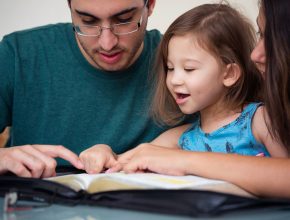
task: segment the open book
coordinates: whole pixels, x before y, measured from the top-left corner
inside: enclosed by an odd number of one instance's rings
[[[219,192],[229,193],[231,194],[249,197],[254,197],[244,190],[235,185],[228,182],[218,180],[214,180],[191,175],[185,176],[174,176],[164,175],[152,173],[143,173],[127,174],[121,172],[117,173],[112,173],[90,174],[77,174],[61,176],[46,179],[52,181],[68,186],[76,191],[83,190],[87,191],[88,193],[92,193],[116,190],[141,189],[175,189],[173,190],[182,189],[207,190]]]

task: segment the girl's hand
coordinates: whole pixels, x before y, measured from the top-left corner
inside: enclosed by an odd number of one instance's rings
[[[82,152],[79,157],[84,166],[84,170],[88,173],[90,174],[94,174],[99,173],[116,165],[117,163],[117,157],[110,147],[110,146],[103,144],[98,144]]]
[[[186,175],[186,162],[184,159],[185,151],[178,149],[172,149],[158,146],[145,143],[147,144],[142,144],[131,150],[118,156],[118,164],[110,169],[111,173],[120,170],[120,169],[127,173],[144,172],[153,172],[170,175]]]

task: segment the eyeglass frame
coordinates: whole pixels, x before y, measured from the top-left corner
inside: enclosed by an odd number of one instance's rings
[[[149,0],[146,0],[146,1],[142,9],[142,13],[140,18],[138,22],[136,21],[132,21],[128,22],[120,23],[113,24],[108,27],[105,27],[97,25],[74,25],[73,23],[73,29],[75,33],[81,36],[90,37],[99,37],[102,33],[103,30],[110,29],[110,30],[114,35],[118,35],[117,36],[130,34],[138,31],[141,26],[142,25],[144,12],[146,8],[148,1]],[[135,23],[137,24],[137,28],[134,30],[129,32],[123,33],[115,33],[114,31],[114,27],[119,26],[130,24],[133,24],[131,23]],[[99,33],[98,35],[94,34],[95,35],[86,34],[82,33],[80,29],[82,27],[94,27],[99,29]]]

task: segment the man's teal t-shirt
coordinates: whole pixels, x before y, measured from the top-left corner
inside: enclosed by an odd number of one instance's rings
[[[13,33],[4,37],[0,45],[0,132],[7,126],[12,126],[11,146],[16,146],[28,144],[39,144],[62,145],[78,154],[84,150],[96,144],[109,144],[116,153],[122,153],[136,146],[140,143],[150,141],[164,130],[154,124],[149,117],[150,93],[151,82],[150,77],[155,51],[162,35],[156,30],[146,32],[143,51],[135,63],[124,72],[107,72],[101,71],[91,66],[81,53],[77,45],[71,24],[55,24]]]

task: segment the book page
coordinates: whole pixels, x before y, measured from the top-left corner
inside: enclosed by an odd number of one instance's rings
[[[69,174],[71,175],[66,175],[48,178],[45,179],[51,181],[52,181],[68,186],[76,191],[83,190],[87,190],[90,184],[93,180],[97,180],[107,174],[92,174],[94,175],[86,174]]]
[[[172,189],[176,190],[181,189],[208,190],[212,191],[228,193],[242,196],[253,197],[253,196],[244,190],[233,184],[224,181],[208,179],[206,178],[191,175],[185,176],[174,176],[164,175],[152,173],[141,173],[127,174],[120,172],[118,173],[107,173],[97,174],[78,174],[55,177],[47,179],[54,181],[67,185],[76,190],[83,189],[91,193],[106,191],[118,190],[133,189]]]

